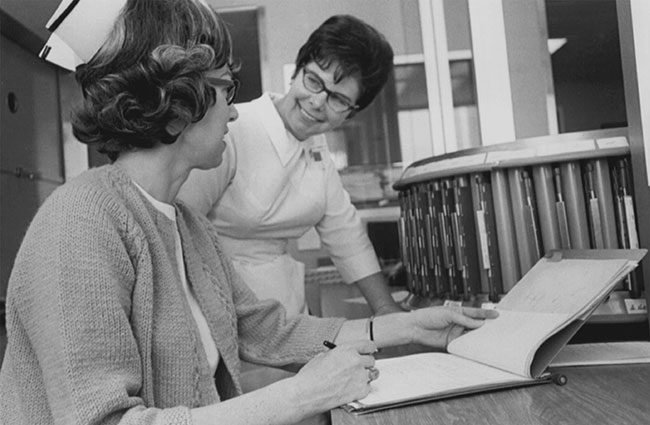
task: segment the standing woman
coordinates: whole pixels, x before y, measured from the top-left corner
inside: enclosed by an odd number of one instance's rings
[[[127,0],[125,4],[112,0],[101,3],[116,10],[116,18],[102,26],[102,16],[69,13],[64,19],[84,19],[93,32],[108,34],[98,51],[76,71],[85,98],[72,123],[76,137],[88,144],[97,146],[112,159],[112,164],[87,171],[56,190],[38,211],[25,236],[10,277],[7,301],[8,344],[0,375],[0,409],[2,422],[10,425],[84,424],[289,424],[366,395],[375,376],[371,353],[378,347],[419,341],[440,348],[465,329],[479,327],[490,312],[468,309],[463,314],[442,308],[385,316],[375,323],[374,342],[364,334],[364,322],[297,316],[288,320],[279,302],[259,301],[233,270],[209,222],[174,200],[191,169],[216,167],[221,161],[227,124],[238,117],[232,104],[238,87],[232,77],[229,35],[215,13],[200,0]],[[240,382],[240,360],[269,365],[307,363],[295,376],[243,395]],[[94,11],[97,0],[81,0],[67,5]],[[322,340],[333,340],[339,347],[326,352]],[[84,41],[95,34],[83,33],[69,42]]]
[[[287,251],[289,241],[300,237],[315,226],[325,247],[345,282],[357,284],[375,315],[401,311],[393,299],[366,231],[343,185],[328,151],[324,133],[340,127],[345,121],[370,104],[385,83],[393,65],[393,52],[387,41],[375,28],[352,16],[340,15],[328,19],[314,31],[299,51],[290,90],[284,95],[266,93],[251,102],[237,105],[240,117],[230,128],[230,138],[221,168],[193,172],[181,190],[179,198],[207,216],[217,229],[237,271],[259,297],[278,299],[291,315],[306,312],[303,264],[293,259]]]

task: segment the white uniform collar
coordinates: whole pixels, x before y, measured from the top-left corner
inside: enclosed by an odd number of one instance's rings
[[[258,109],[257,114],[265,128],[274,147],[282,165],[285,167],[298,150],[302,150],[303,144],[307,141],[301,142],[297,139],[286,129],[282,120],[272,100],[276,95],[268,93],[265,93],[255,101],[255,109]]]

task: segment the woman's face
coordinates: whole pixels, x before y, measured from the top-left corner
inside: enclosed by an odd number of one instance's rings
[[[226,95],[229,88],[225,85],[216,82],[213,86],[217,93],[216,101],[208,110],[201,120],[188,126],[181,135],[185,154],[193,168],[207,169],[216,167],[221,164],[223,153],[226,147],[224,137],[228,130],[227,126],[228,122],[236,120],[239,115],[233,104],[228,105]],[[225,66],[205,73],[208,79],[232,80],[231,70]]]
[[[287,129],[299,140],[304,140],[311,136],[319,134],[338,128],[350,114],[350,111],[336,112],[327,103],[328,93],[324,90],[319,93],[315,93],[307,89],[303,82],[305,71],[312,78],[320,79],[326,90],[330,92],[335,92],[338,96],[348,100],[351,105],[355,105],[360,94],[360,86],[355,78],[347,77],[335,84],[334,79],[334,74],[338,64],[334,62],[326,69],[321,68],[316,62],[310,62],[298,73],[292,82],[290,89],[277,105],[278,111]]]

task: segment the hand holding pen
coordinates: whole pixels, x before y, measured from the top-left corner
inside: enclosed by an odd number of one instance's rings
[[[377,369],[373,366],[367,368],[369,373],[368,376],[368,383],[369,383],[375,380],[379,377],[379,370]],[[327,349],[332,349],[336,348],[336,344],[330,341],[324,339],[323,344]]]
[[[351,401],[361,399],[368,395],[371,388],[369,384],[379,376],[375,368],[375,360],[373,355],[377,350],[376,344],[369,340],[357,340],[351,342],[339,343],[335,345],[327,341],[328,348],[334,347],[317,355],[304,366],[292,379],[291,388],[300,394],[300,398],[308,404],[305,409],[309,411],[318,411],[327,410],[342,405]]]

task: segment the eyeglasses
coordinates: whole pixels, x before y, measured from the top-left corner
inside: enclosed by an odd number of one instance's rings
[[[222,86],[226,88],[226,100],[228,105],[230,105],[234,102],[240,87],[240,82],[236,79],[208,78],[208,82],[213,85]]]
[[[358,106],[353,104],[347,97],[339,93],[328,90],[325,86],[325,84],[319,76],[312,71],[303,68],[303,84],[306,89],[313,93],[318,93],[325,92],[327,95],[327,104],[334,112],[341,113],[360,108]]]

